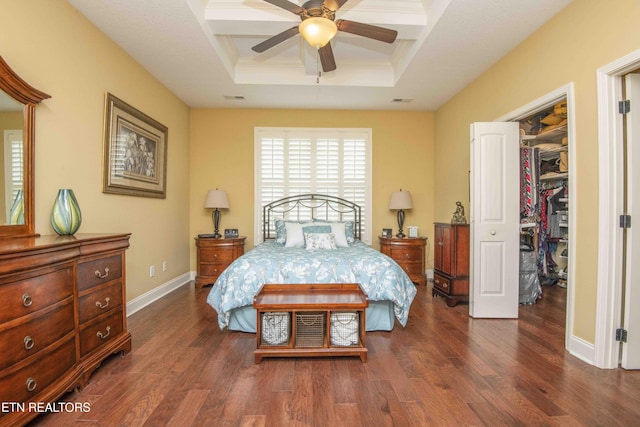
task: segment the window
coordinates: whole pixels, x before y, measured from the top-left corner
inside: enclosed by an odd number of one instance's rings
[[[256,243],[262,240],[262,207],[275,200],[292,195],[311,193],[321,193],[343,198],[358,204],[362,209],[362,241],[371,244],[371,129],[321,129],[299,128],[255,128],[255,222],[254,233]]]
[[[4,178],[5,186],[5,214],[8,222],[10,219],[11,213],[11,209],[19,193],[23,188],[24,166],[24,159],[22,138],[23,130],[4,130],[4,168],[5,174]]]

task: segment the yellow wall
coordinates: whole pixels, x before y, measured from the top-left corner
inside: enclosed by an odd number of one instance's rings
[[[253,247],[253,239],[254,127],[301,127],[372,128],[373,142],[373,198],[372,202],[373,218],[372,236],[378,236],[383,228],[392,228],[397,232],[397,223],[394,212],[389,211],[388,206],[391,193],[400,189],[411,191],[415,209],[406,212],[405,225],[418,225],[420,234],[432,237],[434,182],[433,174],[434,160],[434,127],[433,112],[416,112],[305,110],[198,109],[191,112],[191,235],[212,232],[211,212],[202,208],[207,189],[219,188],[226,191],[229,197],[230,209],[222,213],[221,228],[238,228],[241,235],[248,236],[246,249]],[[195,269],[195,258],[192,247],[192,268]],[[378,240],[374,237],[372,244],[378,248]]]
[[[640,47],[640,3],[633,0],[621,0],[605,3],[598,0],[575,0],[554,18],[436,112],[436,220],[446,220],[449,215],[447,208],[457,199],[468,198],[469,124],[475,121],[492,121],[572,81],[575,91],[575,110],[576,172],[572,182],[576,198],[577,226],[573,232],[576,239],[575,255],[576,259],[574,335],[593,344],[595,337],[596,285],[598,236],[598,162],[596,70]]]
[[[189,108],[149,74],[65,1],[10,0],[2,2],[0,17],[0,54],[21,77],[36,88],[53,96],[38,106],[36,125],[36,231],[42,234],[54,234],[49,222],[50,210],[58,188],[73,188],[81,208],[83,219],[79,232],[132,232],[131,246],[127,254],[128,301],[171,279],[189,271]],[[167,182],[167,199],[155,199],[105,194],[101,193],[104,104],[105,92],[112,93],[169,128]],[[156,277],[149,278],[150,264],[156,264]],[[160,266],[166,259],[169,271],[162,272]]]

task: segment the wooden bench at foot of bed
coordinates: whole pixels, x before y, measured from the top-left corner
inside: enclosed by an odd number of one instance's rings
[[[309,357],[332,356],[359,356],[362,362],[367,361],[365,310],[369,303],[367,295],[358,284],[265,284],[255,296],[253,305],[257,313],[256,325],[257,347],[254,353],[256,363],[260,363],[263,357]]]

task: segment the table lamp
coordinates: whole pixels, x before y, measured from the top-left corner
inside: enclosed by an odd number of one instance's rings
[[[209,190],[205,199],[204,207],[214,209],[212,215],[214,226],[214,238],[220,238],[219,227],[221,214],[219,209],[228,209],[229,205],[227,195],[225,191],[217,189],[213,190]]]
[[[399,230],[395,237],[402,238],[406,237],[403,232],[404,216],[405,216],[404,209],[412,209],[413,207],[411,195],[409,191],[402,191],[400,188],[400,191],[392,193],[390,202],[389,207],[390,210],[397,210],[397,218]]]

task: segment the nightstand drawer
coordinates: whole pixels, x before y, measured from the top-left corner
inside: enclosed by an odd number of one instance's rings
[[[91,261],[79,264],[78,269],[78,290],[81,291],[106,282],[117,279],[122,277],[122,256],[119,254],[113,256],[101,258]]]
[[[233,252],[225,248],[201,248],[201,257],[205,262],[213,264],[223,264],[228,265],[234,258]]]
[[[434,275],[434,284],[433,286],[438,289],[447,294],[451,294],[451,284],[450,280],[436,273]]]
[[[392,247],[390,250],[390,256],[399,263],[403,261],[411,261],[422,262],[423,254],[423,249],[420,247]]]
[[[422,263],[420,262],[398,262],[398,263],[405,272],[410,275],[413,274],[425,274],[422,270]]]

